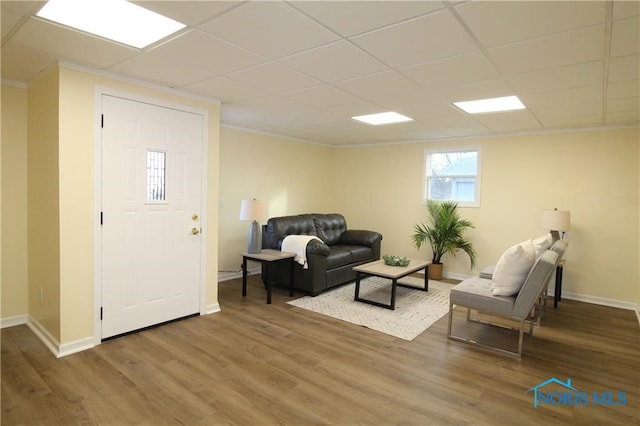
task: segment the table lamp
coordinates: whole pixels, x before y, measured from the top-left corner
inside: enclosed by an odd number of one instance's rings
[[[552,241],[554,242],[560,239],[559,231],[562,231],[563,234],[570,229],[570,211],[560,211],[556,209],[543,209],[541,217],[540,224],[541,228],[550,230],[552,237]]]
[[[261,236],[260,227],[258,222],[267,219],[267,205],[265,201],[253,199],[251,200],[242,200],[240,211],[240,221],[251,221],[249,231],[247,252],[251,254],[260,253],[261,251]]]

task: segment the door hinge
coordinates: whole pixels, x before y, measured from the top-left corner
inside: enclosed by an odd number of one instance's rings
[[[104,319],[103,318],[103,309],[104,308],[100,307],[100,320]]]
[[[101,114],[101,128],[104,128],[104,114]]]

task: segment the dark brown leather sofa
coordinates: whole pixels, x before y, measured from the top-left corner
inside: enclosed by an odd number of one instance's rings
[[[345,218],[340,214],[320,214],[314,213],[270,218],[262,228],[262,249],[281,250],[283,239],[289,235],[316,235],[322,242],[314,239],[309,242],[306,250],[308,269],[296,262],[293,263],[294,288],[315,296],[328,289],[356,279],[352,268],[358,265],[380,259],[382,235],[377,232],[365,230],[348,230]],[[291,263],[272,264],[267,278],[267,268],[263,265],[262,276],[263,280],[270,279],[273,285],[288,286],[289,282]]]

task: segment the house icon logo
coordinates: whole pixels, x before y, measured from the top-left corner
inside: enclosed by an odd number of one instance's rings
[[[573,386],[570,377],[565,382],[553,377],[527,390],[526,393],[533,393],[534,398],[533,405],[535,409],[544,404],[556,406],[584,406],[591,405],[618,406],[627,404],[627,392],[621,391],[606,390],[594,391],[580,391]],[[549,385],[552,385],[550,389],[542,389]]]
[[[550,384],[554,383],[559,385],[571,391],[577,392],[576,388],[572,386],[570,377],[569,379],[568,377],[566,382],[562,382],[562,381],[554,377],[553,377],[527,390],[527,393],[533,392],[534,396],[534,408],[537,408],[541,403],[547,399],[546,396],[540,389]]]

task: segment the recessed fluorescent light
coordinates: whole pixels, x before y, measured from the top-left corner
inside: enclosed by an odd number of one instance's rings
[[[185,27],[185,25],[181,23],[124,0],[49,0],[36,16],[137,48],[143,48]]]
[[[375,125],[389,124],[402,122],[413,121],[413,119],[392,111],[388,112],[373,114],[357,116],[351,117],[354,119],[368,124]]]
[[[454,102],[454,105],[466,112],[472,114],[516,110],[525,109],[526,107],[522,103],[517,96],[508,96],[506,97],[502,97],[469,101],[459,102]]]

